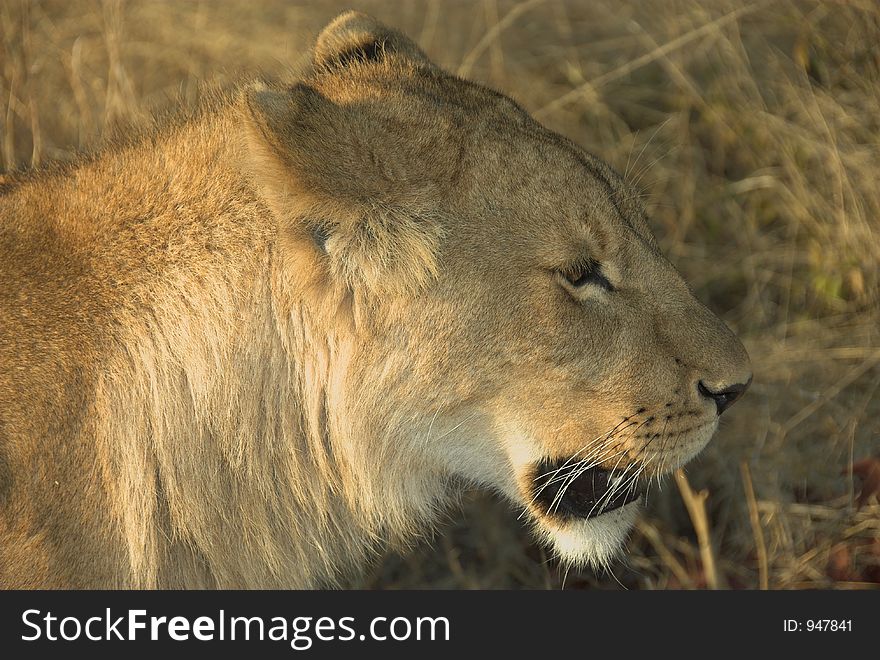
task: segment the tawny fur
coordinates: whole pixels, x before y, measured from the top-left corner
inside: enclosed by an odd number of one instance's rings
[[[493,487],[528,509],[526,467],[543,456],[567,456],[638,408],[675,401],[675,410],[699,409],[683,386],[695,377],[738,383],[749,370],[744,350],[723,324],[697,303],[655,246],[636,200],[607,166],[536,124],[508,98],[442,73],[408,39],[359,14],[345,14],[327,28],[316,46],[314,72],[292,86],[254,83],[192,116],[57,170],[12,177],[0,189],[0,587],[312,587],[338,584],[363,566],[383,543],[404,541],[430,526],[459,481]],[[555,275],[587,245],[599,253],[611,278],[633,292],[623,307],[579,326],[581,310]],[[652,445],[636,434],[616,439],[632,459],[679,462],[712,435],[704,427],[664,426],[665,444]]]

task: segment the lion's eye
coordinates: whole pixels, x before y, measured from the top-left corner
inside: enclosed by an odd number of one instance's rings
[[[602,274],[600,265],[592,259],[580,264],[568,272],[564,273],[564,277],[570,285],[576,288],[580,288],[589,285],[597,286],[609,291],[615,290],[612,285],[606,277]]]

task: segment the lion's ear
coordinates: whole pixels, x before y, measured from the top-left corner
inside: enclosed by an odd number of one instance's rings
[[[385,26],[370,16],[354,11],[350,11],[340,15],[324,28],[318,38],[314,53],[314,64],[318,69],[332,70],[349,66],[354,63],[380,62],[389,57],[396,57],[417,65],[429,67],[434,66],[418,46],[410,39],[401,33]]]
[[[288,88],[271,88],[261,84],[256,85],[244,93],[249,146],[259,184],[275,198],[284,197],[289,202],[294,201],[305,210],[311,205],[324,204],[330,199],[355,201],[366,187],[372,173],[354,162],[365,149],[364,136],[368,134],[368,127],[357,125],[360,119],[356,113],[332,102],[310,86],[300,83]]]
[[[435,274],[437,266],[435,259],[442,229],[433,212],[436,203],[433,187],[426,184],[416,165],[418,155],[410,144],[395,139],[394,129],[370,114],[362,105],[339,105],[304,83],[288,88],[272,88],[259,84],[244,93],[246,133],[254,181],[279,223],[283,242],[296,252],[300,267],[309,260],[317,264],[314,273],[327,271],[354,287],[364,286],[375,292],[401,291],[426,282]]]

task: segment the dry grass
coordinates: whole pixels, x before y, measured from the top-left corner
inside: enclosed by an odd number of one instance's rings
[[[741,335],[753,358],[756,380],[747,397],[732,410],[717,439],[698,462],[652,497],[648,515],[631,539],[629,559],[610,575],[562,572],[530,539],[507,506],[479,493],[468,496],[463,512],[433,541],[403,556],[388,555],[369,580],[374,587],[513,587],[690,588],[711,585],[751,588],[866,587],[880,582],[880,506],[873,496],[858,510],[859,479],[846,469],[854,460],[877,452],[880,435],[880,339],[878,310],[880,187],[880,7],[872,0],[738,2],[683,0],[645,2],[541,0],[316,2],[301,6],[282,1],[190,3],[2,0],[0,11],[0,162],[5,171],[69,157],[121,121],[136,121],[176,96],[195,103],[201,79],[223,82],[257,70],[277,73],[305,61],[308,45],[323,24],[347,5],[356,5],[414,36],[439,64],[509,92],[547,124],[610,161],[642,187],[663,247],[707,303]]]

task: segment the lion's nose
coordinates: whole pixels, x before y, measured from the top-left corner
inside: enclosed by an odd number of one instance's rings
[[[752,379],[750,376],[746,382],[729,386],[717,391],[714,391],[705,385],[703,381],[698,381],[698,390],[701,395],[705,397],[710,398],[715,402],[718,415],[721,414],[741,397],[751,383]]]

